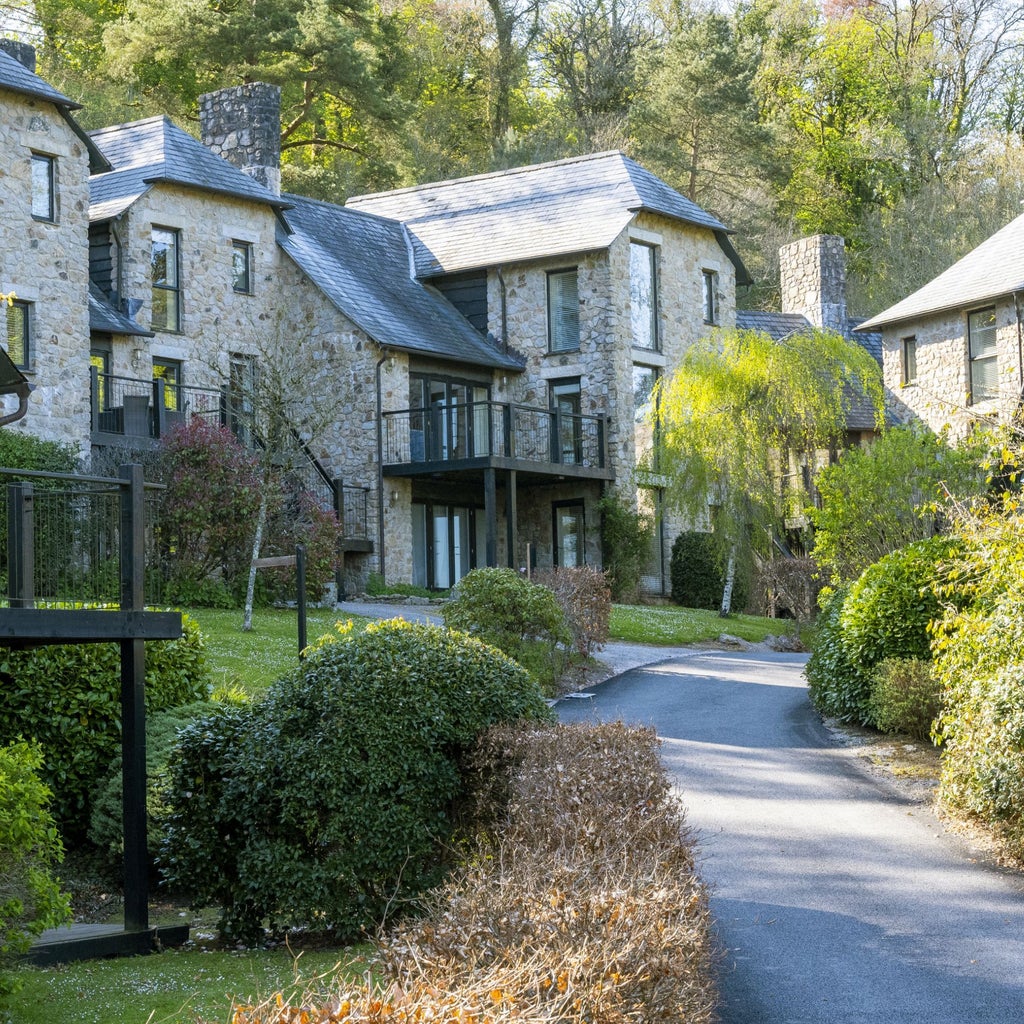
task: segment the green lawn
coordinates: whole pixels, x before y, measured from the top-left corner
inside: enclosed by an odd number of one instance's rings
[[[251,694],[260,692],[298,664],[298,614],[293,609],[257,609],[253,615],[253,629],[245,633],[241,628],[243,614],[241,610],[195,609],[188,612],[198,623],[205,637],[213,684],[239,685]],[[311,643],[318,637],[333,630],[336,622],[351,619],[359,625],[369,621],[355,616],[347,616],[333,610],[314,609],[307,612],[307,642]]]
[[[659,645],[686,645],[717,639],[723,632],[756,643],[771,635],[791,633],[796,625],[792,620],[769,619],[751,615],[739,614],[723,619],[716,612],[672,606],[638,606],[614,605],[611,612],[610,639]]]
[[[146,957],[80,962],[46,969],[21,968],[16,972],[23,986],[16,994],[0,999],[0,1024],[193,1024],[198,1018],[216,1024],[229,1024],[233,1002],[250,1003],[282,991],[285,995],[322,977],[324,987],[342,971],[342,977],[358,980],[368,966],[359,949],[304,951],[296,962],[286,949],[251,951],[170,950]]]

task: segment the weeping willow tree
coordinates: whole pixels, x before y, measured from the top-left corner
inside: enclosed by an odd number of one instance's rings
[[[842,446],[851,402],[860,395],[872,404],[878,426],[882,425],[883,396],[880,367],[865,349],[834,332],[815,330],[797,333],[779,341],[755,331],[726,330],[699,341],[688,350],[677,372],[662,385],[658,404],[659,470],[666,479],[666,501],[696,527],[713,526],[727,559],[721,614],[729,615],[738,554],[746,544],[765,552],[782,527],[791,499],[781,477],[792,453],[809,454]]]

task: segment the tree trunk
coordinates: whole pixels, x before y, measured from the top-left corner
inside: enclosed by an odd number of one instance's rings
[[[727,564],[721,606],[719,614],[722,618],[728,617],[731,612],[731,608],[732,594],[735,580],[736,564],[736,549],[734,544],[730,549]]]
[[[261,497],[253,543],[249,573],[242,629],[245,633],[252,630],[252,616],[257,568],[256,563],[260,556],[263,535],[268,509],[268,503],[265,490]]]

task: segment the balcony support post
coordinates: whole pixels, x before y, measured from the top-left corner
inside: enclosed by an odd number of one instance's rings
[[[516,569],[516,554],[518,539],[517,484],[517,472],[509,469],[506,484],[506,503],[507,567]]]
[[[497,567],[497,520],[496,497],[496,472],[492,467],[484,470],[484,497],[486,532],[485,537],[485,563],[487,567]]]

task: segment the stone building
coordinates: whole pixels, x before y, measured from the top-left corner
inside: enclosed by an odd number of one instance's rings
[[[87,242],[89,170],[103,170],[103,159],[71,115],[78,106],[34,74],[35,56],[31,47],[0,38],[0,295],[14,296],[13,303],[0,303],[0,316],[5,326],[6,351],[32,385],[31,417],[10,427],[66,441],[85,454],[88,450],[89,399],[83,383],[88,377],[89,300]]]
[[[296,410],[295,443],[307,458],[308,477],[343,514],[352,577],[379,570],[388,579],[444,588],[478,565],[601,565],[597,501],[611,490],[659,511],[658,482],[647,463],[651,438],[644,416],[656,379],[675,368],[689,344],[716,325],[734,323],[736,285],[748,280],[724,225],[620,153],[607,153],[352,199],[345,207],[279,193],[279,98],[275,88],[254,83],[199,98],[202,143],[160,116],[83,135],[67,113],[72,104],[5,57],[0,100],[23,136],[44,115],[62,147],[22,139],[24,225],[5,224],[1,259],[14,251],[15,230],[44,232],[39,242],[62,239],[21,279],[0,272],[0,284],[35,303],[44,280],[52,280],[63,332],[54,331],[53,352],[36,344],[38,384],[60,381],[62,398],[40,387],[26,429],[76,442],[83,452],[150,446],[178,421],[199,415],[226,422],[244,437],[256,381],[280,380],[285,406]],[[35,228],[27,198],[34,153],[61,159],[60,222]],[[662,524],[647,583],[656,592],[667,587],[667,549],[679,524]],[[4,146],[0,190],[18,181],[7,167],[16,148]]]
[[[1006,422],[1017,412],[1024,387],[1024,364],[1021,357],[1024,332],[1021,303],[1024,286],[1024,216],[1018,217],[929,283],[865,323],[859,329],[881,331],[884,348],[884,378],[892,416],[900,421],[920,420],[936,431],[948,427],[953,437],[963,436],[976,422]]]

